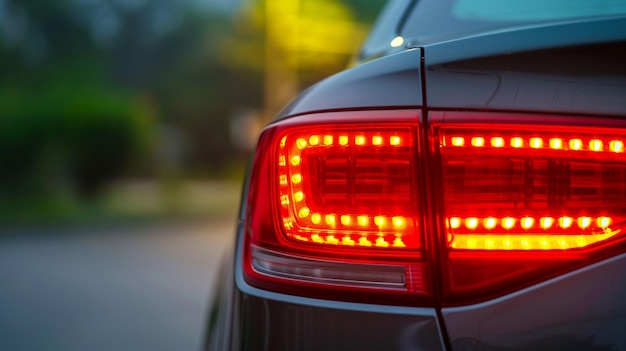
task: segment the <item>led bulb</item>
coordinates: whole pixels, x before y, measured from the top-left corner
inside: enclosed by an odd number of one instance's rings
[[[303,138],[298,138],[296,141],[296,145],[298,149],[302,149],[306,148],[308,144],[306,140]]]
[[[292,174],[291,180],[294,184],[298,184],[302,182],[302,178],[301,174],[294,174],[293,176]]]
[[[603,145],[602,141],[597,139],[592,139],[594,140],[590,140],[589,144],[589,148],[590,150],[595,152],[599,152],[603,150]]]
[[[509,230],[513,228],[514,227],[516,223],[516,219],[512,217],[506,217],[502,219],[502,227]]]
[[[380,228],[384,226],[386,221],[385,222],[385,217],[381,216],[375,216],[374,219],[374,223]]]
[[[458,229],[461,225],[461,219],[458,217],[453,217],[449,219],[450,227],[450,228],[454,229]]]
[[[359,240],[359,244],[360,246],[364,246],[368,247],[372,246],[372,244],[367,238],[363,237],[362,236]]]
[[[571,150],[575,150],[577,151],[582,150],[583,145],[582,140],[578,139],[571,139],[569,142],[569,147]]]
[[[587,229],[591,224],[591,219],[590,217],[582,216],[584,217],[579,217],[577,223],[578,221],[578,226],[582,229]]]
[[[309,139],[309,141],[310,145],[314,146],[319,144],[320,142],[320,137],[317,135],[312,135]]]
[[[552,149],[562,149],[563,147],[563,142],[561,138],[551,138],[549,142]]]
[[[365,144],[365,136],[359,135],[355,137],[355,144],[360,146]]]
[[[486,229],[493,229],[496,227],[497,223],[497,219],[492,217],[489,217],[484,219],[484,224],[483,224]]]
[[[501,137],[495,137],[491,138],[491,145],[494,147],[499,148],[504,146],[504,139]]]
[[[515,137],[511,138],[511,147],[516,148],[522,148],[524,145],[523,139],[520,137]]]
[[[325,135],[323,139],[323,141],[324,145],[329,146],[333,144],[333,139],[334,139],[332,135]]]
[[[304,207],[298,211],[298,217],[303,218],[304,218],[308,217],[310,213],[310,209],[308,207]]]
[[[471,139],[471,142],[472,146],[477,147],[482,147],[485,145],[485,141],[483,137],[475,137]]]
[[[297,191],[299,192],[294,193],[294,200],[298,202],[304,200],[305,196],[303,192],[301,191]]]
[[[357,217],[357,221],[360,226],[367,226],[369,223],[369,218],[366,216],[365,216],[362,215]]]
[[[321,222],[322,217],[321,214],[317,213],[315,213],[311,215],[311,222],[314,224],[320,224]]]
[[[529,144],[531,148],[542,148],[543,146],[543,140],[540,138],[535,137],[530,139]]]
[[[282,173],[279,177],[279,181],[280,185],[286,185],[288,184],[287,175],[283,174]]]
[[[350,246],[354,246],[356,242],[349,237],[350,236],[346,236],[342,238],[342,243],[345,245]]]
[[[383,237],[380,237],[376,239],[376,246],[379,247],[388,247],[389,245],[389,243],[385,241]]]
[[[325,221],[327,225],[333,228],[336,226],[336,216],[332,214],[330,214],[325,216]]]
[[[624,151],[624,143],[620,140],[614,140],[609,143],[609,147],[611,151],[611,152],[618,153],[623,153]]]
[[[554,222],[554,218],[550,217],[542,217],[540,220],[540,224],[542,228],[546,230],[552,227],[552,226]]]
[[[477,228],[478,224],[478,219],[474,217],[470,217],[465,220],[465,225],[467,228],[472,230]]]
[[[566,229],[570,228],[573,222],[573,219],[570,217],[560,217],[559,220],[559,226],[564,229]]]
[[[534,223],[534,218],[530,217],[525,217],[521,219],[520,223],[523,229],[529,229],[533,227]]]
[[[597,223],[598,227],[604,229],[608,227],[612,224],[612,221],[610,217],[598,217],[597,219]]]
[[[399,229],[404,228],[406,224],[405,220],[403,217],[397,216],[392,218],[392,221],[394,228]]]
[[[392,246],[395,247],[406,247],[406,246],[402,240],[401,238],[395,238]]]
[[[352,217],[348,215],[342,215],[340,218],[341,224],[345,226],[348,226],[352,224]]]
[[[464,138],[462,137],[452,137],[451,140],[451,144],[454,146],[461,147],[459,146],[464,146],[465,142]]]

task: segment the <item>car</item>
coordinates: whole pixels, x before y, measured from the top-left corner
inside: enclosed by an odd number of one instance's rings
[[[245,181],[234,246],[224,262],[206,333],[206,349],[216,350],[626,350],[626,62],[626,0],[508,1],[472,0],[397,0],[387,3],[352,66],[316,84],[299,95],[261,132]]]

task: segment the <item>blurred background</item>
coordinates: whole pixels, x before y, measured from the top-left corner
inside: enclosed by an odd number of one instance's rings
[[[384,0],[92,0],[0,0],[0,218],[4,223],[77,217],[97,216],[99,212],[143,212],[155,215],[201,214],[205,209],[201,200],[187,202],[180,196],[188,185],[199,187],[198,181],[213,180],[240,181],[247,158],[260,128],[302,89],[345,67],[361,43]],[[147,201],[131,198],[146,193]]]
[[[194,350],[199,349],[218,262],[232,237],[244,169],[260,129],[299,91],[347,66],[386,1],[382,0],[0,0],[0,350]]]

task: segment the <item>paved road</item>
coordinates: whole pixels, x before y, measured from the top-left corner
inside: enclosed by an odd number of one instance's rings
[[[0,350],[198,350],[201,344],[210,287],[216,276],[216,265],[232,237],[235,220],[225,220],[218,223],[201,223],[146,225],[129,228],[105,228],[67,231],[57,230],[46,233],[24,233],[18,236],[0,236]]]

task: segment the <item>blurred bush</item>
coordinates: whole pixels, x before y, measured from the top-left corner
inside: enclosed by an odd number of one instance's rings
[[[162,180],[167,184],[183,179],[225,178],[232,174],[240,176],[259,127],[278,112],[298,91],[343,68],[385,0],[139,0],[0,0],[0,217],[13,217],[16,207],[22,206],[25,213],[34,207],[70,208],[85,207],[85,199],[92,200],[113,181]]]
[[[67,192],[83,197],[92,197],[109,181],[128,169],[129,163],[147,150],[149,140],[151,116],[140,100],[131,98],[127,95],[93,86],[63,85],[51,86],[35,91],[25,91],[17,89],[0,89],[0,146],[0,196],[5,198],[18,197],[31,197],[51,195],[55,192]]]

